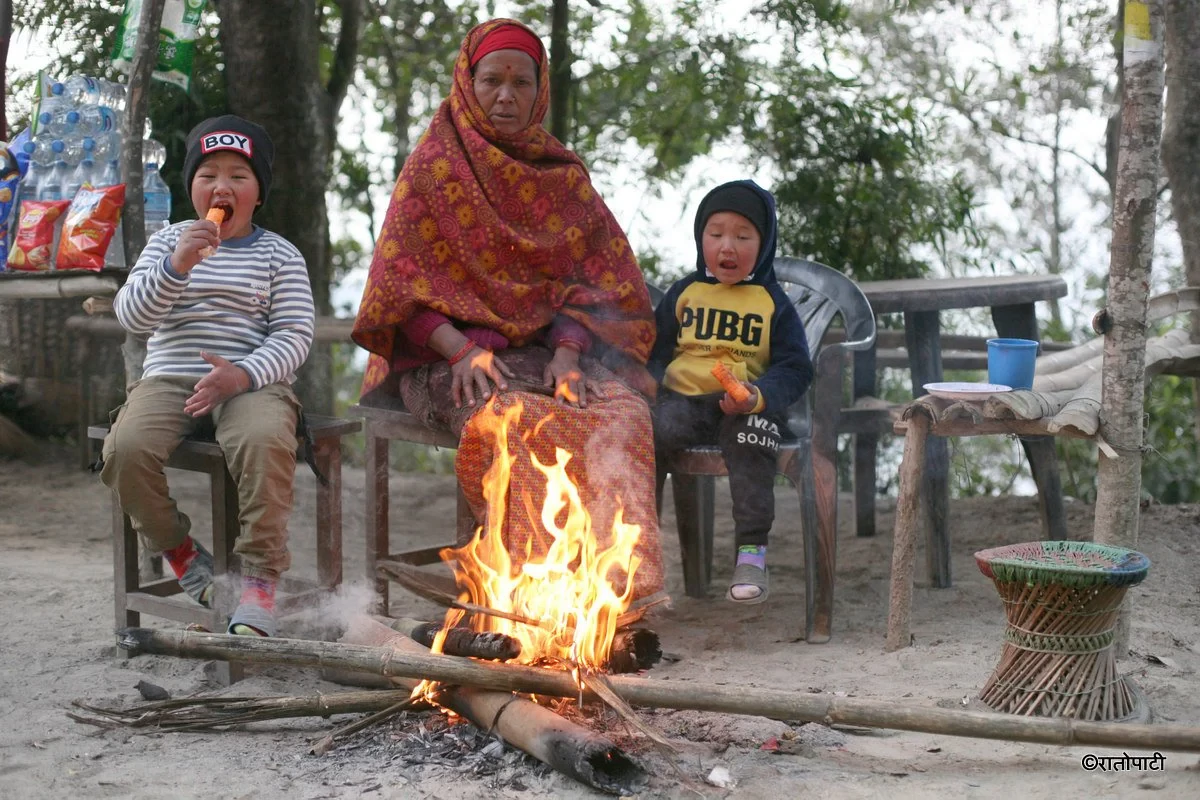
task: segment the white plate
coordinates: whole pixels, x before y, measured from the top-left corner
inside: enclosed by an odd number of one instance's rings
[[[924,390],[935,396],[955,400],[982,400],[993,394],[1008,392],[1012,391],[1011,387],[1005,385],[985,383],[963,382],[939,382],[924,384]]]

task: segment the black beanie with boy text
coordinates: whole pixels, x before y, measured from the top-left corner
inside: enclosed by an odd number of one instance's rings
[[[259,201],[264,203],[269,193],[272,177],[272,165],[275,152],[273,143],[265,129],[257,124],[236,115],[229,114],[207,119],[196,125],[188,135],[184,169],[185,186],[190,195],[192,181],[203,159],[212,153],[226,151],[237,153],[248,160],[259,184]]]

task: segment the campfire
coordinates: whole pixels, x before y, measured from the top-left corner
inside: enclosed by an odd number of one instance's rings
[[[442,551],[442,558],[454,567],[457,583],[463,593],[459,602],[489,613],[475,613],[472,623],[473,630],[506,634],[520,643],[519,663],[598,671],[609,665],[613,642],[622,614],[628,610],[639,560],[634,554],[641,534],[641,527],[624,523],[618,502],[608,547],[601,548],[593,526],[593,519],[567,469],[573,454],[556,447],[556,462],[548,465],[534,460],[534,466],[545,478],[547,494],[539,510],[531,497],[510,497],[510,478],[515,460],[508,446],[510,432],[524,410],[520,401],[499,412],[494,399],[477,417],[487,422],[496,445],[494,461],[482,480],[488,518],[464,547]],[[531,521],[537,522],[535,537],[526,543],[524,560],[514,562],[506,545],[504,525],[510,503],[520,503]],[[444,627],[447,631],[461,621],[464,611],[454,608],[447,613]],[[440,641],[435,640],[434,652],[440,652]]]

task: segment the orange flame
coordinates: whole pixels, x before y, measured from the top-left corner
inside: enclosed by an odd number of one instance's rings
[[[569,403],[574,404],[579,401],[579,395],[571,390],[567,383],[563,380],[556,389],[555,394],[555,399],[561,398],[566,399]]]
[[[464,600],[527,619],[534,624],[475,614],[473,625],[476,629],[506,633],[520,641],[522,663],[566,662],[570,665],[598,669],[606,664],[620,614],[628,609],[640,558],[634,555],[641,532],[640,526],[625,524],[618,497],[609,546],[601,549],[579,490],[566,471],[573,454],[556,447],[556,463],[547,466],[534,457],[533,464],[546,480],[546,497],[539,512],[531,496],[510,497],[510,481],[516,457],[508,447],[509,434],[524,409],[519,401],[500,412],[494,399],[475,416],[478,423],[488,425],[495,442],[494,459],[482,482],[487,506],[486,522],[463,548],[442,551],[442,558],[456,561],[459,585],[465,587]],[[541,523],[525,547],[524,560],[511,559],[503,528],[510,502],[522,503],[530,520]],[[545,420],[540,420],[530,435],[538,435]]]

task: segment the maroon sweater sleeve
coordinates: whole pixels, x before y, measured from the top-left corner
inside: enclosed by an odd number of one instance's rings
[[[416,314],[405,323],[399,327],[406,338],[415,345],[422,348],[427,347],[428,340],[433,331],[443,324],[450,324],[450,319],[438,312],[426,308]]]
[[[587,353],[591,350],[592,340],[591,334],[582,324],[567,316],[560,314],[555,317],[547,335],[547,341],[551,348],[555,349],[563,343],[568,343],[576,345],[582,353]]]

